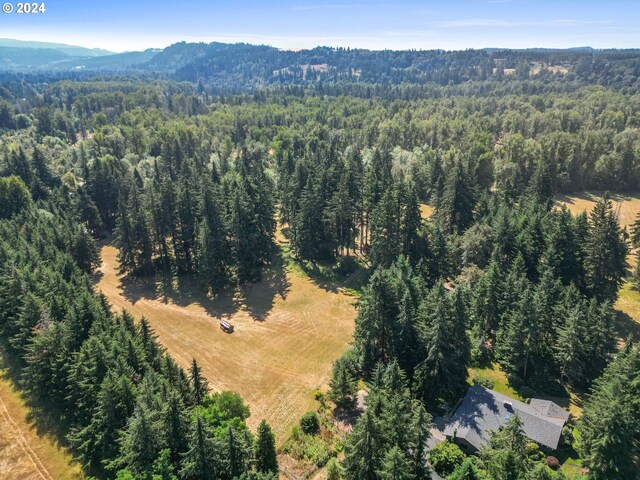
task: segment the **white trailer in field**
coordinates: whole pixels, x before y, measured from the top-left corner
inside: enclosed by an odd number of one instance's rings
[[[233,333],[234,331],[234,327],[229,322],[225,321],[221,321],[220,323],[220,327],[224,332],[229,333]]]

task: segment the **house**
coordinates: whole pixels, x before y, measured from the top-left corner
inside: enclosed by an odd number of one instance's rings
[[[569,420],[569,413],[552,401],[533,398],[528,404],[478,385],[473,385],[466,394],[451,416],[435,418],[435,425],[433,430],[438,432],[440,436],[454,441],[465,450],[471,452],[479,450],[484,444],[488,442],[494,432],[502,428],[513,415],[518,415],[522,421],[524,434],[543,448],[550,450],[556,450],[560,440],[563,428]]]

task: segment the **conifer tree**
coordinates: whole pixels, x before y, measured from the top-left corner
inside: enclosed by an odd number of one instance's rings
[[[400,253],[402,245],[400,243],[400,229],[399,206],[396,197],[390,188],[384,194],[381,199],[372,210],[370,226],[371,234],[371,250],[370,257],[373,265],[387,267],[391,266]]]
[[[378,269],[373,275],[361,298],[359,311],[356,320],[356,329],[354,335],[356,342],[361,346],[363,356],[362,365],[364,371],[369,372],[378,361],[387,362],[392,355],[391,346],[391,334],[397,313],[395,300],[387,272],[383,269]]]
[[[447,480],[484,480],[486,477],[482,475],[472,459],[467,457],[462,464],[458,465],[451,475],[447,476]]]
[[[156,428],[151,419],[150,414],[145,407],[138,405],[133,415],[128,422],[127,428],[120,440],[120,455],[115,464],[126,468],[137,474],[142,474],[150,471],[152,465],[158,454],[158,441]]]
[[[594,384],[591,394],[585,403],[583,414],[577,424],[579,435],[578,450],[584,462],[590,468],[590,474],[594,480],[620,480],[634,478],[637,472],[635,461],[639,452],[638,442],[635,438],[640,430],[640,354],[638,348],[628,343],[607,368],[604,373]]]
[[[424,328],[422,333],[425,352],[424,359],[417,368],[416,375],[420,394],[427,405],[432,405],[440,399],[451,399],[460,394],[466,382],[467,370],[467,365],[459,362],[459,356],[462,352],[457,352],[459,332],[453,331],[451,314],[445,292],[444,285],[441,283],[432,289],[425,301]]]
[[[203,401],[205,397],[209,390],[208,380],[202,375],[201,367],[197,363],[196,359],[193,357],[191,365],[189,369],[189,379],[191,383],[192,389],[193,401],[196,405],[200,405]]]
[[[637,248],[640,247],[640,212],[639,212],[636,217],[635,221],[634,222],[631,226],[631,233],[630,240],[632,245]]]
[[[584,343],[586,340],[586,314],[583,302],[578,299],[578,301],[569,312],[564,322],[559,328],[555,348],[555,360],[559,369],[561,382],[565,382],[571,384],[575,384],[583,378],[583,372],[585,368],[585,352]]]
[[[347,361],[343,358],[340,358],[334,362],[332,377],[330,381],[330,385],[331,389],[329,393],[330,398],[340,407],[347,408],[351,407],[354,403],[356,399],[357,389],[357,384],[350,367]]]
[[[381,450],[382,434],[372,412],[368,408],[360,418],[356,424],[345,446],[345,452],[344,467],[347,478],[356,478],[364,480],[378,480],[378,472],[382,466],[382,461],[384,452]]]
[[[527,439],[522,431],[523,425],[522,419],[515,413],[506,423],[503,428],[493,434],[488,444],[483,447],[479,454],[489,475],[489,478],[503,480],[518,480],[523,477],[529,467],[529,464],[526,451],[527,445]]]
[[[258,472],[267,473],[278,474],[278,466],[277,455],[275,445],[275,438],[270,427],[265,420],[262,420],[258,427],[255,444],[255,465]]]
[[[171,462],[170,457],[170,452],[167,448],[163,450],[161,450],[152,467],[152,480],[178,480],[178,477],[174,473],[174,467]]]
[[[400,240],[402,243],[402,253],[411,260],[412,264],[415,264],[419,258],[419,238],[418,234],[422,221],[415,184],[411,181],[405,195],[400,221]]]
[[[447,175],[443,196],[438,205],[438,214],[442,220],[445,230],[450,233],[462,233],[473,222],[473,211],[474,205],[473,194],[469,185],[461,161],[457,160],[451,168]]]
[[[119,446],[117,441],[121,431],[125,427],[127,420],[133,413],[135,401],[134,387],[129,379],[123,376],[119,377],[112,373],[106,376],[100,387],[97,397],[96,406],[90,421],[87,425],[72,431],[68,437],[71,444],[78,453],[80,461],[84,466],[92,471],[101,471],[105,466],[114,461],[119,453]]]
[[[174,466],[178,466],[182,454],[187,451],[188,441],[188,428],[189,424],[184,403],[178,394],[174,391],[170,390],[160,418],[160,441],[163,448],[168,452],[170,461]]]
[[[501,313],[502,282],[504,282],[503,273],[499,262],[494,259],[489,265],[475,287],[472,302],[472,318],[475,325],[487,334],[494,334],[499,324]]]
[[[223,463],[226,471],[226,475],[231,479],[239,477],[247,468],[249,450],[249,445],[246,445],[243,438],[240,433],[236,432],[232,426],[227,427],[223,440],[225,445],[224,450],[225,454]]]
[[[396,446],[394,446],[386,453],[383,460],[381,469],[378,473],[380,480],[411,480],[415,478],[411,471],[411,464],[400,449]]]
[[[589,231],[585,247],[585,253],[586,285],[591,295],[601,301],[615,301],[620,286],[626,273],[626,264],[627,246],[622,238],[620,226],[614,212],[611,200],[605,195],[595,206],[589,217]]]
[[[636,255],[636,264],[633,270],[632,274],[631,279],[633,286],[636,290],[640,290],[640,249]]]
[[[95,241],[79,226],[74,233],[71,242],[70,250],[73,258],[80,268],[87,273],[92,273],[96,268],[100,266],[101,260],[100,253]]]
[[[258,233],[250,200],[243,186],[242,182],[238,183],[236,182],[233,188],[230,201],[230,212],[228,218],[228,229],[230,236],[230,242],[231,252],[236,270],[237,279],[241,283],[252,281],[259,279],[259,269],[260,261],[258,247]]]
[[[4,332],[9,338],[9,343],[11,347],[19,355],[24,355],[25,352],[34,330],[39,323],[46,323],[48,315],[42,305],[42,303],[33,293],[27,293],[21,302],[17,299],[14,300],[20,305],[18,315],[9,323],[5,324]]]
[[[185,480],[207,480],[215,478],[219,478],[220,471],[218,458],[219,452],[213,435],[200,415],[197,412],[192,422],[189,437],[189,449],[184,455],[180,472],[181,478]]]
[[[544,205],[546,209],[551,209],[553,194],[551,173],[550,172],[548,163],[542,159],[537,165],[530,184],[531,194],[537,204]]]

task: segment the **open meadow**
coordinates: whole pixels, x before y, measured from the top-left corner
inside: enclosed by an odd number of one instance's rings
[[[180,285],[173,284],[170,293],[159,295],[160,281],[151,277],[133,280],[124,279],[118,274],[117,249],[105,244],[101,250],[103,262],[98,277],[97,285],[117,311],[125,307],[138,319],[145,315],[160,340],[182,367],[188,367],[193,357],[198,361],[212,388],[217,391],[231,390],[240,394],[250,407],[249,427],[255,429],[263,417],[271,424],[280,445],[304,412],[315,408],[314,392],[327,387],[333,361],[345,351],[352,339],[355,318],[354,297],[331,284],[314,282],[297,268],[287,267],[283,258],[276,254],[273,264],[265,270],[262,281],[242,289],[226,292],[213,299],[205,297],[194,280],[180,279]],[[223,318],[235,326],[233,334],[224,333],[218,326]]]
[[[636,341],[640,340],[640,293],[632,288],[631,283],[627,282],[621,290],[615,306],[619,313],[619,319],[616,333],[621,340],[626,339],[630,334]],[[621,226],[629,231],[629,226],[634,222],[640,210],[640,194],[610,194],[610,195]],[[579,214],[585,211],[590,212],[598,199],[602,197],[603,192],[585,192],[571,195],[556,195],[556,205],[566,205],[574,215]],[[629,255],[628,260],[631,266],[635,264],[635,255]]]
[[[636,194],[610,193],[610,198],[613,204],[614,209],[619,218],[620,224],[623,228],[629,227],[635,220],[637,215],[640,210],[640,195]],[[583,213],[585,210],[588,214],[592,210],[596,202],[603,196],[604,192],[599,192],[591,191],[587,192],[576,193],[569,195],[556,195],[555,200],[557,205],[566,205],[571,212],[575,215]]]
[[[13,382],[8,376],[8,371],[4,364],[3,352],[0,351],[0,478],[4,480],[78,480],[83,478],[79,465],[73,463],[70,455],[62,448],[58,446],[52,436],[39,433],[32,419],[30,410],[15,387]]]

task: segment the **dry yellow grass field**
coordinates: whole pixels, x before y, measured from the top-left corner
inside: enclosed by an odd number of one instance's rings
[[[265,418],[276,432],[279,446],[290,432],[292,427],[306,411],[314,409],[314,394],[316,390],[326,388],[331,374],[332,362],[346,350],[352,339],[355,318],[354,297],[339,289],[329,285],[320,286],[295,268],[287,268],[281,257],[268,269],[260,283],[210,299],[200,293],[199,285],[184,279],[172,294],[165,296],[157,294],[159,284],[152,278],[130,281],[118,275],[117,249],[105,244],[101,250],[103,262],[97,280],[97,286],[117,310],[125,308],[137,318],[146,317],[162,343],[181,366],[187,367],[195,357],[215,391],[231,390],[240,394],[250,407],[249,427],[256,428],[261,419]],[[235,326],[234,334],[226,334],[219,327],[219,319],[226,319]]]
[[[623,342],[630,334],[636,341],[640,339],[640,292],[633,290],[629,282],[622,287],[615,307],[621,314],[617,326],[617,336]],[[640,195],[634,194],[610,194],[615,209],[621,226],[629,230],[629,226],[634,222],[640,210]],[[590,212],[598,199],[602,197],[603,192],[585,192],[580,194],[556,196],[556,205],[566,205],[574,215],[585,211]],[[631,266],[635,265],[635,255],[631,255],[627,258]]]
[[[622,227],[627,227],[635,221],[637,215],[640,211],[640,196],[635,194],[609,194]],[[573,214],[579,214],[585,211],[588,213],[592,210],[596,202],[601,199],[604,192],[585,192],[581,193],[568,195],[556,195],[555,200],[557,205],[566,205]]]
[[[30,418],[29,410],[11,380],[7,378],[7,371],[0,362],[0,478],[4,480],[78,480],[83,478],[80,467],[72,462],[71,456],[56,444],[55,440],[45,435],[38,434]]]

